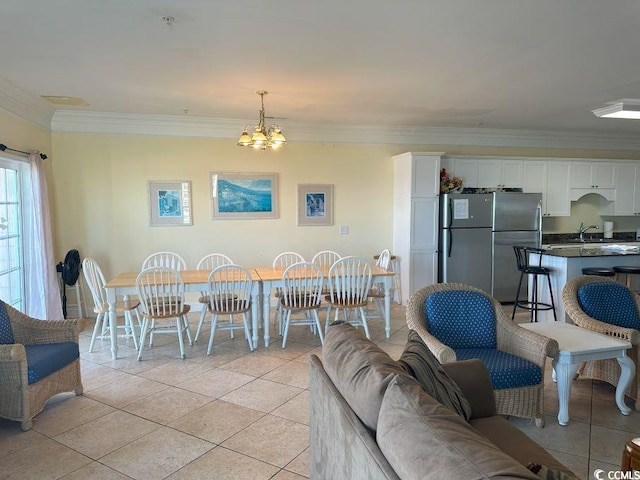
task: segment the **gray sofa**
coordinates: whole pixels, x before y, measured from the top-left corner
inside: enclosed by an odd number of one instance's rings
[[[523,433],[496,413],[495,400],[488,372],[478,359],[439,365],[444,383],[454,381],[471,408],[467,419],[434,399],[412,375],[403,360],[395,361],[357,330],[346,323],[329,327],[322,353],[323,361],[313,354],[310,359],[310,391],[311,457],[310,474],[312,479],[429,479],[462,478],[467,479],[546,478],[547,469],[559,476],[550,478],[577,478],[573,473]],[[449,386],[438,385],[434,396],[455,394]],[[532,463],[544,466],[537,476],[525,466]]]

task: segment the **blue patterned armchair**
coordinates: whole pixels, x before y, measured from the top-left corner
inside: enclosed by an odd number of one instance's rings
[[[31,429],[33,419],[44,407],[49,399],[59,393],[73,391],[78,395],[82,394],[82,389],[78,345],[79,319],[57,320],[40,320],[29,317],[0,300],[0,417],[20,422],[24,431]]]
[[[579,276],[568,281],[563,288],[562,299],[565,312],[575,325],[631,343],[632,347],[626,351],[627,355],[636,365],[636,372],[625,394],[635,401],[635,410],[640,412],[640,390],[638,378],[640,375],[638,347],[640,340],[640,296],[624,285],[609,278],[589,276]],[[579,375],[603,381],[617,386],[620,375],[620,366],[615,359],[588,361],[580,367]]]
[[[446,283],[427,286],[414,293],[409,301],[406,313],[408,327],[416,331],[441,363],[477,358],[481,360],[489,371],[496,400],[496,407],[499,414],[535,419],[537,427],[544,427],[544,378],[546,357],[556,355],[558,351],[557,342],[522,328],[509,319],[499,302],[481,290],[463,284]]]

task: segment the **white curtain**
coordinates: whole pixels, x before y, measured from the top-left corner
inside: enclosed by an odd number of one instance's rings
[[[25,234],[25,255],[26,313],[32,317],[50,320],[63,319],[62,305],[53,252],[47,187],[41,159],[38,151],[33,151],[29,157],[29,165],[30,171],[29,180],[24,197],[26,206],[24,222]]]

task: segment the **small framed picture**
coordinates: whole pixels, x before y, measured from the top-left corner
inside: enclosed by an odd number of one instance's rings
[[[297,224],[301,226],[328,226],[333,225],[333,185],[325,184],[298,184],[298,220]]]
[[[213,219],[278,219],[278,173],[229,173],[211,172],[211,179],[212,215]]]
[[[191,186],[190,181],[149,181],[149,198],[150,226],[183,226],[192,225],[191,204]]]

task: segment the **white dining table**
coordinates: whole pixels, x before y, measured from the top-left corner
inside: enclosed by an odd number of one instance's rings
[[[270,340],[270,321],[271,293],[272,289],[283,286],[282,277],[285,267],[258,267],[248,269],[253,279],[252,296],[252,342],[255,349],[258,345],[259,339],[258,332],[261,319],[262,321],[265,348],[269,346]],[[136,295],[135,282],[139,272],[125,272],[119,274],[105,285],[109,310],[109,318],[112,359],[117,359],[117,320],[116,303],[118,296],[129,296]],[[386,338],[390,338],[390,319],[391,291],[393,284],[394,273],[378,267],[372,266],[372,282],[377,283],[382,283],[385,289],[384,304],[384,317]],[[185,287],[185,292],[199,292],[208,290],[208,279],[210,272],[206,270],[185,270],[180,271]],[[329,269],[323,267],[326,276]]]

